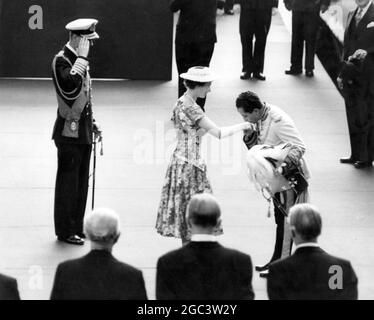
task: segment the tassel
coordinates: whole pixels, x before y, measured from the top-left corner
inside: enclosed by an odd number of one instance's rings
[[[272,200],[270,198],[268,201],[268,210],[267,217],[270,218],[271,216],[271,204]]]

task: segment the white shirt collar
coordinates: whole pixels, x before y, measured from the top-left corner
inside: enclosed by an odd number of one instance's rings
[[[191,241],[194,242],[217,242],[216,236],[212,235],[204,234],[193,234],[191,237]]]
[[[319,247],[318,243],[314,242],[305,242],[307,243],[303,243],[295,246],[295,251],[300,248],[307,247]]]
[[[365,15],[369,8],[372,2],[371,0],[370,0],[367,5],[363,8],[361,18]],[[359,8],[358,9],[359,11]]]
[[[67,48],[71,51],[77,56],[78,56],[77,52],[70,46],[69,41],[66,45]]]

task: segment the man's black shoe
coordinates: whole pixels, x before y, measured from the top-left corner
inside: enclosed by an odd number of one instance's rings
[[[357,161],[353,164],[356,169],[359,169],[371,166],[372,165],[367,162],[363,161]]]
[[[255,266],[255,270],[258,272],[262,272],[268,270],[269,268],[269,263],[266,264],[262,266]]]
[[[77,233],[77,236],[83,239],[86,239],[86,235],[82,232],[83,233]]]
[[[351,157],[346,157],[348,158],[340,158],[340,163],[347,164],[353,164],[357,161]]]
[[[266,80],[266,78],[263,74],[259,73],[254,73],[253,76],[253,78],[255,78],[259,80],[264,81]]]
[[[287,75],[299,75],[303,72],[301,70],[297,70],[291,69],[290,70],[286,70],[285,73]]]
[[[251,73],[247,72],[242,72],[241,77],[240,75],[240,79],[244,80],[252,78],[251,77]]]
[[[312,71],[306,71],[305,73],[306,77],[314,77],[314,72]]]
[[[262,278],[268,278],[269,272],[268,270],[262,272],[258,275]]]
[[[80,238],[80,237],[76,235],[74,235],[67,237],[68,238],[58,236],[58,240],[64,242],[71,244],[78,245],[82,245],[84,244],[84,240]]]
[[[232,10],[225,10],[224,13],[228,15],[234,15],[234,11]]]

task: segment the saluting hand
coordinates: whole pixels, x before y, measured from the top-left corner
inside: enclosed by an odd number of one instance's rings
[[[82,37],[79,43],[77,51],[78,55],[78,56],[82,56],[87,58],[88,56],[89,51],[90,47],[90,44],[88,39],[84,37]]]

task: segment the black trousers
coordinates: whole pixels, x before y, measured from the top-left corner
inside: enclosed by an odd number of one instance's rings
[[[305,70],[310,71],[314,70],[314,59],[316,48],[317,34],[319,26],[319,17],[318,13],[312,12],[306,12],[292,11],[292,37],[291,60],[291,69],[297,71],[302,71],[302,62],[304,47],[304,41],[305,43]]]
[[[56,179],[55,192],[54,214],[55,230],[56,235],[62,237],[68,237],[72,235],[78,234],[83,232],[83,222],[86,206],[88,187],[90,161],[92,145],[82,144],[70,144],[56,143],[58,159],[58,167]]]
[[[274,215],[276,226],[276,237],[274,249],[273,254],[270,260],[270,262],[276,261],[277,260],[281,258],[284,245],[284,235],[285,229],[284,231],[285,220],[286,218],[279,208],[276,206],[274,206]],[[291,199],[285,199],[285,203],[288,203],[288,206],[283,206],[283,207],[286,211],[288,213],[289,208],[295,203],[296,197],[294,194]],[[276,193],[275,198],[280,202],[281,202],[281,198],[280,193]],[[289,248],[287,248],[287,250],[289,249],[289,254],[291,254],[292,244],[292,240],[291,240]]]
[[[190,67],[197,66],[202,66],[209,67],[211,59],[213,54],[215,43],[203,42],[199,43],[175,43],[176,57],[176,62],[179,75],[187,71]],[[178,97],[182,96],[186,90],[182,80],[179,76],[178,87]],[[201,107],[204,111],[205,100],[207,99],[198,98],[197,102]]]
[[[234,0],[225,0],[224,11],[226,12],[230,10],[233,10],[234,2]]]
[[[343,92],[344,93],[346,112],[351,149],[351,157],[358,161],[372,162],[374,159],[374,99],[366,94],[362,95],[359,88],[351,88],[350,90],[346,88]]]
[[[262,73],[264,69],[265,48],[266,46],[267,36],[270,28],[272,16],[272,9],[268,10],[246,10],[241,12],[240,21],[240,31],[242,47],[242,71],[250,73]],[[252,42],[255,36],[255,43]]]

